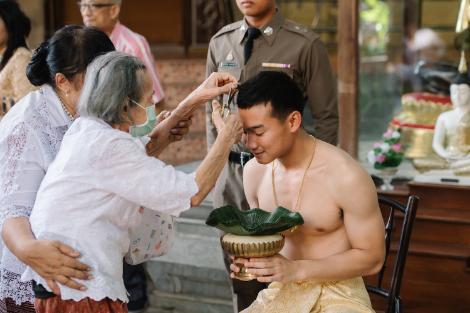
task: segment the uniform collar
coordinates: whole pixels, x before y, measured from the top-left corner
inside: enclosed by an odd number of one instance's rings
[[[271,47],[278,33],[284,22],[284,18],[276,8],[276,13],[270,22],[266,25],[260,29],[263,36]],[[242,23],[238,31],[239,32],[238,36],[239,38],[238,42],[241,44],[245,37],[247,31],[249,27],[250,27],[245,18],[244,18]]]

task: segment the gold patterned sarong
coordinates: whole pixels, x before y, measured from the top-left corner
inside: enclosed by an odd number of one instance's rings
[[[240,313],[339,313],[371,313],[375,312],[372,308],[369,296],[366,289],[362,277],[347,280],[334,282],[327,282],[319,284],[306,282],[284,284],[276,282],[270,284],[268,288],[260,292],[254,303],[248,308]]]

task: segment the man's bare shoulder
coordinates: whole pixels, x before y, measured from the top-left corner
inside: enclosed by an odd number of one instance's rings
[[[335,190],[344,189],[350,189],[356,187],[364,187],[370,189],[373,185],[372,180],[369,173],[362,167],[360,163],[353,158],[347,153],[341,149],[325,142],[321,142],[318,154],[319,161],[323,163],[325,170],[327,181],[329,181],[331,186],[335,188]]]
[[[248,178],[252,181],[257,180],[255,181],[260,181],[268,167],[268,166],[264,164],[260,164],[255,158],[252,158],[244,167],[244,178]]]

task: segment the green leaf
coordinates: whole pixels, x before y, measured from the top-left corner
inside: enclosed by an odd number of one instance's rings
[[[285,208],[281,207],[276,208],[273,212],[268,212],[257,208],[245,211],[242,211],[230,205],[228,205],[216,209],[212,211],[206,221],[207,225],[215,227],[227,233],[238,235],[272,235],[289,229],[293,227],[304,223],[302,216],[297,212],[293,212]]]

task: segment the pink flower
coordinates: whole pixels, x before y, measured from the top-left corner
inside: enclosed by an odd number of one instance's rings
[[[392,146],[392,150],[396,152],[400,152],[401,148],[401,144],[397,143],[398,144],[393,144]]]
[[[382,143],[380,142],[375,142],[373,145],[374,148],[376,148],[380,147]]]
[[[392,129],[389,129],[382,135],[386,138],[391,138],[394,132]]]
[[[379,154],[378,156],[377,154],[375,161],[376,159],[376,162],[380,164],[384,163],[385,159],[386,161],[386,156],[383,154]]]

